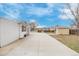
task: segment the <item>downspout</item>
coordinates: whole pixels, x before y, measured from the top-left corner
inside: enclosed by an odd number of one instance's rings
[[[19,40],[20,38],[20,23],[18,23],[19,25]]]
[[[0,24],[0,49],[1,47],[1,23]],[[1,22],[1,19],[0,21]]]

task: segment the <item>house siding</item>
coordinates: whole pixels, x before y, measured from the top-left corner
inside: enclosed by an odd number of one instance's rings
[[[1,33],[0,38],[1,36],[0,41],[0,47],[2,47],[18,39],[19,37],[19,24],[18,26],[17,22],[9,20],[6,20],[0,19],[0,35]]]

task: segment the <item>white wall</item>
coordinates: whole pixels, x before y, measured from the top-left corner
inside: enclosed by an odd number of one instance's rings
[[[30,33],[30,26],[28,26],[30,25],[26,26],[26,34],[29,35]]]
[[[1,45],[1,20],[0,22],[0,47]]]
[[[20,38],[24,38],[24,36],[26,33],[27,32],[22,32],[22,24],[19,24],[20,34]]]
[[[29,35],[30,31],[30,29],[29,25],[26,25],[26,31],[22,32],[22,24],[20,24],[19,28],[20,26],[20,38],[24,38],[24,35]]]
[[[18,39],[19,39],[19,24],[18,26],[17,22],[10,20],[1,20],[0,18],[0,47],[1,47],[10,43]]]

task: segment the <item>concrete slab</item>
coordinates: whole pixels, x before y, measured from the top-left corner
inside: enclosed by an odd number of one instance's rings
[[[23,55],[28,56],[78,56],[79,54],[67,47],[63,44],[58,41],[54,38],[53,38],[47,34],[45,33],[40,33],[32,32],[28,38],[22,40],[25,40],[21,43],[20,41],[20,45],[17,46],[19,47],[17,47],[12,50],[8,51],[9,52],[5,55],[8,56],[25,56]],[[17,43],[16,42],[16,44],[17,44]]]

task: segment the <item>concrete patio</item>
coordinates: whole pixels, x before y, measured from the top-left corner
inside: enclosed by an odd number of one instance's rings
[[[28,56],[78,56],[79,54],[67,47],[63,44],[58,41],[54,38],[53,38],[47,34],[45,33],[41,33],[33,32],[30,34],[31,35],[26,38],[21,40],[19,40],[16,42],[12,44],[7,47],[8,46],[1,48],[0,49],[0,53],[1,51],[0,55],[13,56],[25,56],[23,55]]]

